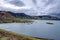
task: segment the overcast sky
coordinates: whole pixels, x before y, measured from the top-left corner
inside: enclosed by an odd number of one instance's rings
[[[0,10],[10,11],[15,12],[20,12],[18,13],[23,12],[29,15],[53,15],[51,14],[56,15],[58,15],[59,14],[60,16],[60,0],[0,0]]]

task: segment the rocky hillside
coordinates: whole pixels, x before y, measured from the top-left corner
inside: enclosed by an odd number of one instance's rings
[[[0,18],[14,18],[14,16],[8,12],[6,11],[0,11]]]

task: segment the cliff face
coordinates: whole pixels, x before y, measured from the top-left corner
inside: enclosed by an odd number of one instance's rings
[[[4,11],[0,11],[0,18],[14,18],[14,16],[13,16],[8,12]]]

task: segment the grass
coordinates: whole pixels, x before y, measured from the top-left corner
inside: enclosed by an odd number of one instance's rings
[[[6,37],[1,37],[0,40],[8,40],[8,38]]]
[[[24,23],[33,22],[27,19],[15,18],[11,19],[13,18],[8,18],[0,20],[0,23]]]
[[[29,36],[27,36],[23,34],[18,34],[14,32],[4,30],[0,29],[0,40],[8,40],[10,37],[10,40],[48,40],[50,39],[41,38],[37,38]],[[1,35],[2,35],[2,36],[1,37]]]

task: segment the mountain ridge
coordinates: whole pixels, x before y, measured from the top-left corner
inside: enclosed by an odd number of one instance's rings
[[[44,19],[48,20],[46,19],[51,20],[60,20],[60,18],[53,16],[48,15],[36,16],[31,16],[24,13],[16,13],[8,11],[0,11],[0,18],[17,18],[15,17],[20,18],[32,19]]]

